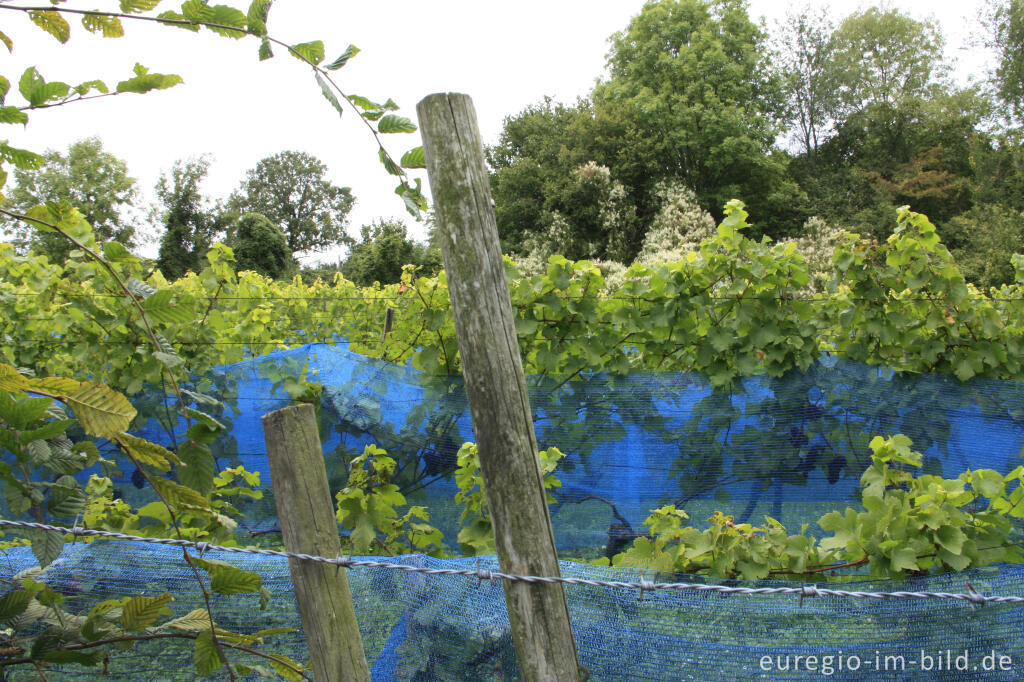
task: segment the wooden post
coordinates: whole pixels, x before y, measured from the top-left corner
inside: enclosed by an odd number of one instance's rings
[[[262,417],[273,490],[285,547],[288,552],[333,557],[341,553],[333,500],[330,495],[314,408],[310,403],[277,410]],[[325,564],[289,559],[290,569],[303,627],[317,681],[342,682],[370,682],[369,674],[345,570]]]
[[[433,94],[420,101],[417,108],[440,235],[464,379],[501,569],[508,573],[559,577],[559,565],[543,486],[531,411],[524,377],[475,111],[469,96],[458,94]],[[504,583],[504,589],[520,672],[524,680],[579,681],[577,654],[562,584]]]

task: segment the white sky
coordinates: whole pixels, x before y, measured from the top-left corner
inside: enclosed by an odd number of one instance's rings
[[[32,25],[27,17],[0,12],[0,28],[15,41],[12,56],[0,48],[1,71],[15,82],[26,66],[36,66],[46,79],[77,83],[99,77],[112,88],[140,62],[155,72],[180,74],[186,83],[167,91],[124,95],[31,113],[27,127],[5,125],[9,143],[38,151],[48,148],[65,149],[71,142],[90,136],[100,136],[106,150],[125,160],[147,203],[154,201],[153,185],[175,160],[208,153],[214,160],[203,192],[214,198],[225,198],[260,159],[285,150],[305,151],[325,161],[334,184],[351,187],[358,203],[350,214],[349,233],[380,216],[405,219],[415,237],[423,237],[423,227],[412,224],[393,188],[395,184],[378,163],[374,140],[353,111],[340,119],[321,94],[308,68],[280,50],[274,59],[259,63],[255,39],[231,40],[205,32],[194,34],[170,27],[125,21],[126,37],[102,40],[72,20],[72,39],[64,46]],[[514,3],[451,0],[351,3],[338,0],[278,0],[270,12],[270,34],[291,43],[323,39],[330,62],[352,42],[362,50],[335,78],[344,91],[382,101],[391,96],[402,108],[399,113],[415,120],[415,105],[427,94],[446,91],[467,93],[474,99],[485,144],[496,142],[504,119],[547,95],[568,103],[587,93],[604,70],[608,36],[623,29],[644,4],[641,0],[520,0]],[[935,18],[941,23],[950,56],[959,60],[958,81],[982,74],[985,56],[963,48],[979,29],[976,19],[982,1],[890,0],[887,4],[918,18]],[[791,4],[781,0],[750,0],[751,17],[766,17],[770,29]],[[420,143],[418,133],[384,136],[394,158]],[[834,19],[874,3],[819,0],[831,7]],[[85,3],[71,0],[62,7],[88,9],[117,7],[113,0]]]

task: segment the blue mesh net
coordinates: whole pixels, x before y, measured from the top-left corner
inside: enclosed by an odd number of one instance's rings
[[[969,468],[991,468],[1005,473],[1019,465],[1024,441],[1024,391],[1019,383],[901,374],[824,355],[808,371],[747,378],[729,390],[715,390],[698,374],[652,373],[527,378],[539,444],[566,452],[551,514],[564,576],[635,581],[638,572],[579,563],[620,551],[645,529],[641,523],[651,509],[671,502],[687,509],[697,523],[717,509],[756,523],[768,514],[794,530],[833,509],[858,506],[857,481],[870,460],[869,440],[876,435],[906,434],[924,455],[924,471],[952,477]],[[683,679],[804,679],[815,675],[849,679],[881,675],[889,679],[1019,679],[1024,660],[1024,607],[1001,605],[972,609],[959,602],[658,593],[587,587],[566,588],[582,663],[596,680]],[[321,433],[332,490],[344,486],[348,462],[370,442],[385,448],[399,463],[395,479],[410,503],[425,505],[453,549],[459,524],[453,476],[459,445],[473,439],[464,390],[458,377],[429,377],[410,368],[369,359],[336,346],[314,344],[223,367],[192,387],[219,396],[227,406],[217,416],[231,431],[215,450],[219,467],[241,464],[269,482],[260,416],[293,402],[286,390],[290,377],[303,376],[322,384]],[[518,678],[501,587],[458,576],[405,575],[383,569],[353,569],[351,579],[367,655],[375,680],[497,680]],[[199,607],[179,551],[110,541],[68,546],[46,578],[57,590],[72,590],[83,605],[114,595],[167,590],[177,595],[177,614]],[[276,597],[263,613],[243,596],[219,597],[213,612],[222,626],[245,632],[284,625],[299,627],[286,563],[266,557],[219,557],[261,574]],[[883,591],[903,589],[964,592],[968,583],[983,593],[1023,594],[1024,571],[1015,565],[900,581],[856,581],[842,586]],[[111,679],[192,679],[188,642],[138,644],[138,652],[112,664]],[[137,402],[143,422],[139,435],[168,444],[184,433],[160,398],[142,396]],[[245,529],[267,529],[276,525],[272,492],[243,508]],[[432,567],[476,568],[476,560],[401,556],[396,561]],[[119,494],[136,503],[145,493],[127,464],[117,482]],[[29,552],[14,550],[0,564],[5,578],[33,563]],[[302,636],[285,635],[272,648],[305,660]],[[796,655],[817,657],[817,672],[791,670]],[[1011,671],[983,669],[992,654],[1012,659]],[[481,568],[496,568],[493,558],[483,558]],[[966,650],[968,670],[956,670]]]

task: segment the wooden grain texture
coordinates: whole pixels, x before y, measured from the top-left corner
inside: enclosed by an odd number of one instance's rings
[[[290,552],[331,557],[339,555],[340,543],[334,511],[334,502],[330,494],[313,405],[305,404],[286,408],[265,415],[262,419],[274,495],[285,548]],[[366,682],[370,679],[345,570],[319,563],[289,559],[295,593],[315,675],[316,682]]]
[[[458,94],[433,94],[421,101],[417,108],[445,266],[466,389],[501,569],[509,573],[548,576],[560,576],[552,529],[545,498],[532,417],[519,350],[475,111],[469,96]],[[571,681],[580,679],[576,649],[562,585],[505,583],[504,588],[519,667],[523,680]]]

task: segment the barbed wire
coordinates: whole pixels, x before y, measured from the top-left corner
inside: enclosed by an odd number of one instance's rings
[[[441,569],[338,556],[333,558],[278,550],[223,546],[183,539],[143,537],[114,532],[75,527],[71,528],[38,523],[6,520],[0,519],[0,526],[16,527],[81,536],[89,536],[197,549],[201,554],[207,551],[214,551],[285,558],[327,564],[342,568],[366,567],[386,569],[427,575],[464,576],[490,582],[496,580],[534,584],[556,584],[632,590],[639,590],[641,594],[661,590],[746,595],[796,595],[800,597],[835,597],[877,599],[930,599],[963,601],[973,607],[988,604],[1024,604],[1024,596],[985,596],[968,586],[968,593],[959,593],[924,591],[901,591],[887,592],[840,590],[805,583],[798,587],[746,587],[698,583],[660,582],[643,579],[636,581],[621,581],[599,580],[553,576],[534,576],[511,574],[483,569]]]

